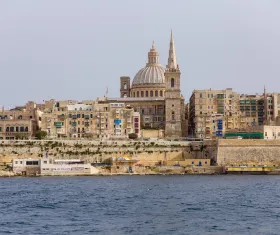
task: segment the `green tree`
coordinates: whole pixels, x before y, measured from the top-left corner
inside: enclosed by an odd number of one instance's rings
[[[135,133],[131,133],[127,136],[129,136],[129,139],[137,139],[138,137],[139,136]]]
[[[36,131],[35,135],[36,139],[42,140],[43,139],[47,136],[47,132],[45,131],[37,130],[39,131]]]

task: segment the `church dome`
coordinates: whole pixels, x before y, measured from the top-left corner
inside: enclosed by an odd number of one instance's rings
[[[165,83],[165,79],[164,75],[165,71],[163,67],[161,66],[147,66],[138,71],[138,72],[134,77],[132,85],[154,84],[161,84]]]
[[[149,53],[148,54],[148,62],[145,67],[138,71],[133,80],[132,85],[133,86],[141,85],[156,84],[164,84],[165,82],[165,75],[164,77],[165,70],[158,61],[159,55],[157,51],[153,42],[152,48],[151,48]]]

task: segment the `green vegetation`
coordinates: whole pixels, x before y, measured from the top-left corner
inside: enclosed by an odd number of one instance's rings
[[[129,139],[137,139],[138,137],[139,136],[135,133],[130,133],[129,135]]]
[[[41,140],[46,138],[47,134],[47,132],[45,131],[40,130],[36,131],[35,135],[36,139],[37,139]]]

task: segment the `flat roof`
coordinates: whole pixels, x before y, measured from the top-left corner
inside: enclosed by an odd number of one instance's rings
[[[141,101],[139,102],[144,101],[165,101],[165,98],[163,97],[129,97],[125,98],[107,98],[107,101],[111,102],[112,101],[116,101],[123,102],[128,101],[126,102],[133,101]]]

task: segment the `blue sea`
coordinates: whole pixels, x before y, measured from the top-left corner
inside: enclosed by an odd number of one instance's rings
[[[231,234],[270,234],[280,234],[280,176],[264,176],[220,175],[218,176],[125,176],[103,177],[78,177],[0,178],[0,234],[49,234],[65,235],[74,234],[131,234],[200,234]]]

